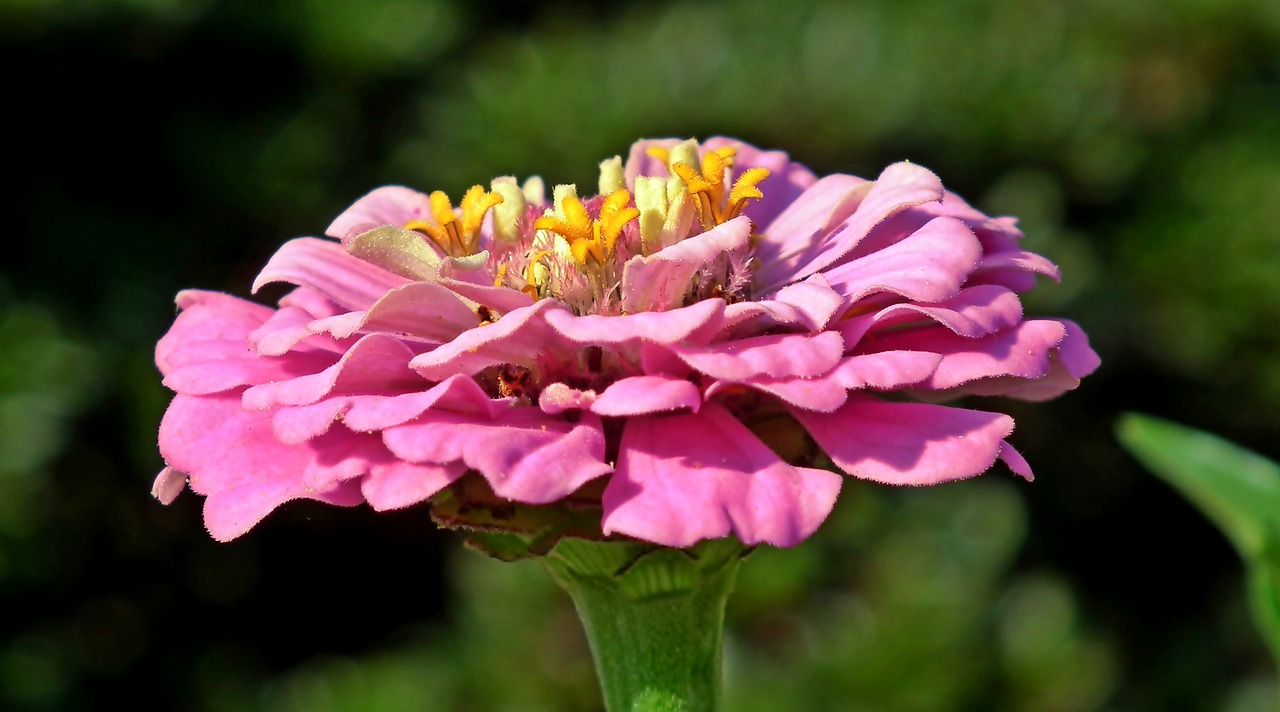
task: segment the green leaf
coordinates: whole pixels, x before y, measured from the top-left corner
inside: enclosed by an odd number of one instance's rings
[[[1152,471],[1177,489],[1223,531],[1238,550],[1249,571],[1249,593],[1256,623],[1269,643],[1274,657],[1280,664],[1280,465],[1209,434],[1148,416],[1127,413],[1118,423],[1117,434],[1122,444]]]
[[[1199,508],[1228,536],[1243,558],[1251,560],[1269,553],[1274,556],[1280,542],[1280,465],[1209,434],[1149,416],[1127,414],[1121,418],[1117,430],[1121,443],[1148,468],[1174,487]]]

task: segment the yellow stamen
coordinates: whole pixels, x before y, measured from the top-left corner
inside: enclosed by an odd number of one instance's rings
[[[619,189],[610,194],[602,204],[598,219],[593,220],[579,199],[571,195],[565,195],[557,207],[561,215],[544,215],[534,222],[534,228],[560,234],[569,244],[573,259],[580,265],[585,266],[589,257],[596,265],[603,265],[615,251],[617,241],[625,225],[640,214],[637,208],[627,206],[631,199],[630,193],[625,189]]]
[[[535,299],[539,299],[542,291],[537,282],[536,269],[540,260],[548,256],[553,255],[553,251],[543,250],[536,253],[528,263],[525,274],[526,284],[521,290]]]
[[[504,263],[499,266],[498,270],[493,283],[494,288],[502,286],[506,276],[508,265]]]
[[[411,221],[404,226],[408,229],[425,232],[447,255],[461,257],[476,254],[479,246],[479,233],[486,213],[495,206],[503,202],[502,194],[486,192],[482,186],[476,184],[468,190],[461,202],[462,217],[461,224],[448,196],[443,191],[436,191],[430,194],[429,201],[435,224],[422,220]]]
[[[670,153],[669,149],[654,146],[646,149],[646,154],[651,157],[658,159],[665,165],[669,164],[669,159]]]
[[[467,240],[467,254],[474,254],[478,245],[478,238],[485,215],[492,208],[504,202],[504,197],[498,193],[485,191],[481,185],[473,185],[464,195],[461,202],[463,233]]]
[[[770,175],[770,171],[762,167],[755,167],[744,172],[734,183],[728,197],[726,207],[725,220],[729,220],[739,216],[745,207],[747,199],[763,199],[763,194],[757,186]]]
[[[700,168],[686,162],[677,162],[671,166],[673,172],[683,180],[691,196],[695,197],[695,202],[704,231],[740,216],[748,200],[764,197],[757,185],[769,176],[769,170],[761,167],[751,168],[738,177],[726,194],[726,175],[733,165],[736,149],[729,146],[704,153]]]

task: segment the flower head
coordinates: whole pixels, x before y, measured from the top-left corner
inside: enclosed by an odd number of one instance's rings
[[[219,293],[190,291],[178,295],[180,314],[155,351],[166,385],[177,392],[160,427],[159,444],[167,465],[155,482],[155,496],[170,502],[186,484],[206,498],[205,523],[218,540],[240,536],[280,504],[299,497],[384,510],[417,504],[480,477],[498,504],[543,505],[568,501],[597,507],[599,531],[676,547],[732,534],[748,544],[794,545],[814,532],[834,505],[843,477],[813,466],[822,453],[847,475],[892,484],[926,485],[978,475],[999,460],[1029,480],[1032,470],[1008,442],[1014,421],[1005,414],[941,404],[964,394],[1044,400],[1071,389],[1099,364],[1082,331],[1070,321],[1024,318],[1018,293],[1033,288],[1037,274],[1058,278],[1054,264],[1023,249],[1013,219],[987,217],[944,189],[932,172],[907,162],[888,166],[874,182],[842,174],[818,177],[783,154],[716,137],[708,141],[640,141],[626,159],[601,163],[600,195],[581,198],[574,186],[555,186],[548,201],[540,182],[501,178],[467,192],[456,211],[446,195],[385,186],[363,197],[331,224],[327,239],[299,238],[285,244],[266,265],[254,286],[283,281],[296,286],[274,309]]]

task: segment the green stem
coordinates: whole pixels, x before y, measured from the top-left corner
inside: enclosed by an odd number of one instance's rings
[[[608,712],[716,712],[722,687],[722,649],[724,609],[733,587],[743,549],[733,540],[708,541],[686,551],[630,542],[597,542],[565,539],[544,560],[558,584],[569,593],[584,624]]]

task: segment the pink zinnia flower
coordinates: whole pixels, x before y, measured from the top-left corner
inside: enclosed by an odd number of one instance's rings
[[[1007,441],[1015,425],[1009,415],[939,404],[967,394],[1043,400],[1070,390],[1099,363],[1083,332],[1072,321],[1024,318],[1017,293],[1032,288],[1037,274],[1058,278],[1054,264],[1021,248],[1013,218],[989,218],[943,188],[933,172],[906,162],[887,167],[875,181],[839,174],[819,178],[784,154],[717,137],[706,142],[640,141],[627,157],[602,162],[598,197],[579,198],[574,186],[557,186],[548,200],[536,178],[521,187],[510,177],[470,189],[456,210],[445,195],[384,186],[360,199],[329,226],[330,239],[298,238],[283,245],[253,285],[284,281],[297,286],[274,309],[220,293],[186,290],[176,298],[181,312],[155,352],[166,385],[177,392],[160,426],[159,445],[167,464],[154,485],[156,497],[171,502],[186,484],[204,497],[207,528],[220,541],[240,536],[279,505],[299,497],[388,511],[428,500],[471,471],[481,475],[498,499],[537,506],[588,493],[601,501],[601,531],[676,547],[732,534],[747,544],[795,545],[815,531],[834,505],[843,477],[812,466],[821,452],[848,475],[890,484],[927,485],[978,475],[999,460],[1029,480],[1032,470]]]

